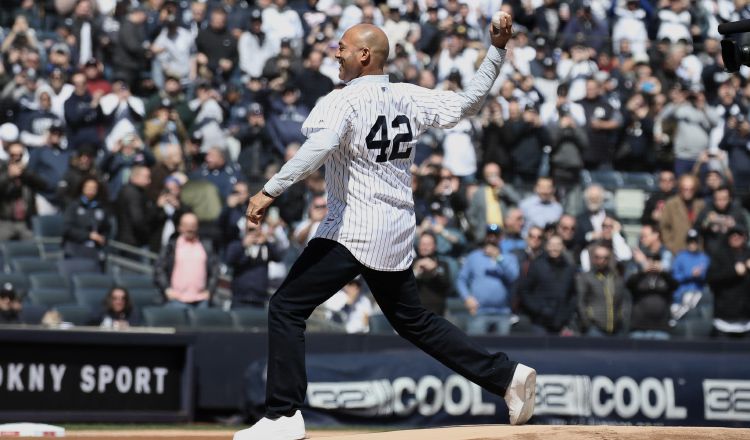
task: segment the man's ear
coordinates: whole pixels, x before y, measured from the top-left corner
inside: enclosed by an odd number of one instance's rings
[[[368,65],[371,61],[371,52],[369,48],[363,48],[362,50],[361,48],[361,53],[360,60],[363,65]]]

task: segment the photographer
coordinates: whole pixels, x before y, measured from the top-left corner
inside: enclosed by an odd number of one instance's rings
[[[174,108],[171,101],[165,98],[161,102],[153,114],[152,118],[146,121],[144,125],[144,136],[147,144],[150,148],[155,149],[158,156],[161,156],[163,146],[170,144],[183,144],[188,137],[188,133],[178,113]]]
[[[655,138],[662,143],[671,143],[674,149],[675,161],[675,173],[678,177],[691,171],[700,154],[710,147],[710,131],[720,123],[720,119],[716,113],[711,107],[706,105],[706,98],[701,90],[688,90],[687,86],[677,83],[676,87],[670,94],[671,101],[656,118],[654,129]],[[667,119],[675,122],[674,130],[671,137],[664,133],[662,126]]]
[[[0,241],[16,239],[28,240],[34,237],[28,226],[28,221],[35,213],[35,206],[34,202],[36,191],[48,189],[45,181],[32,172],[28,170],[23,160],[25,149],[24,145],[19,142],[13,142],[5,145],[9,158],[7,163],[0,160]]]
[[[417,287],[420,299],[423,305],[428,309],[441,316],[445,313],[446,304],[445,303],[446,299],[452,292],[450,273],[449,267],[446,261],[442,260],[436,253],[436,236],[431,232],[425,232],[419,236],[416,251],[417,254],[413,266],[413,270],[417,283]]]
[[[231,285],[232,291],[232,308],[247,307],[247,306],[263,308],[268,300],[269,279],[268,268],[270,261],[280,261],[283,257],[283,252],[276,242],[273,234],[266,234],[260,226],[248,223],[247,228],[240,231],[241,238],[233,241],[228,246],[226,252],[226,263],[233,271],[233,277]]]

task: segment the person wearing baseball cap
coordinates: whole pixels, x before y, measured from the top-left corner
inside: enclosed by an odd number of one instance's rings
[[[711,255],[711,262],[707,275],[708,284],[714,293],[714,309],[713,336],[726,339],[747,338],[750,334],[750,280],[750,250],[748,246],[748,233],[746,227],[736,224],[727,231],[727,245],[723,246]]]
[[[674,294],[673,303],[671,307],[672,320],[676,322],[697,306],[703,295],[706,285],[706,275],[710,260],[707,254],[701,250],[701,237],[698,230],[691,228],[686,235],[687,248],[679,252],[673,261],[672,274],[679,285]]]

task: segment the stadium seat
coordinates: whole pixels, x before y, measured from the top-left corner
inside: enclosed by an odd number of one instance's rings
[[[143,309],[143,317],[145,325],[153,327],[171,327],[178,328],[187,327],[189,323],[186,310],[185,309],[154,306],[150,306]]]
[[[36,257],[20,257],[12,260],[11,267],[13,272],[28,274],[28,275],[38,273],[57,273],[57,262],[52,260],[46,260]]]
[[[5,270],[10,271],[12,266],[11,264],[14,259],[24,257],[30,257],[41,258],[41,253],[39,247],[34,241],[8,241],[0,243],[0,251],[2,254]]]
[[[158,288],[154,287],[148,288],[127,288],[131,301],[136,307],[141,308],[148,306],[160,305],[164,303],[164,296]]]
[[[619,172],[611,170],[598,170],[594,171],[588,171],[589,182],[584,182],[585,187],[591,184],[598,184],[609,190],[614,190],[624,186],[624,181],[622,176]]]
[[[268,324],[268,315],[266,309],[247,307],[249,308],[240,308],[231,311],[232,320],[233,320],[235,328],[240,329],[266,329]]]
[[[707,338],[711,335],[713,327],[712,320],[698,317],[691,318],[685,318],[678,321],[675,327],[671,328],[670,334],[675,337],[681,339],[703,339]]]
[[[644,191],[640,189],[618,189],[615,193],[615,212],[618,218],[622,220],[639,220],[642,214],[646,199],[646,195]]]
[[[28,279],[26,275],[22,273],[0,273],[0,286],[4,285],[5,283],[9,283],[13,285],[16,295],[20,295],[22,296],[26,294],[29,288],[29,283]]]
[[[37,237],[42,238],[62,238],[64,230],[64,222],[63,215],[59,214],[54,215],[34,216],[31,220],[33,234]]]
[[[37,288],[32,286],[28,293],[28,297],[32,304],[48,307],[53,307],[66,304],[72,304],[75,302],[68,289],[59,287],[43,287]]]
[[[53,307],[61,316],[62,322],[69,322],[77,326],[93,325],[96,317],[92,313],[91,309],[87,307],[74,304],[64,304]]]
[[[68,259],[64,259],[58,260],[58,270],[61,275],[69,279],[75,274],[88,273],[97,273],[101,272],[101,267],[98,261],[87,258],[70,258]]]
[[[104,274],[73,274],[71,278],[72,282],[74,295],[78,304],[82,306],[86,306],[94,310],[98,310],[103,306],[104,300],[108,292],[114,285],[114,280],[110,275]]]
[[[42,305],[38,305],[29,303],[25,303],[23,306],[19,316],[22,323],[32,325],[37,325],[41,324],[42,319],[47,312],[48,311],[48,307]]]
[[[30,289],[31,288],[63,288],[67,291],[69,285],[66,279],[57,273],[36,273],[28,275]]]
[[[640,172],[631,172],[622,174],[625,188],[629,188],[638,189],[649,192],[655,190],[656,186],[656,180],[654,175],[650,173]]]
[[[116,285],[129,289],[142,288],[154,288],[155,286],[153,276],[145,275],[128,275],[120,274],[115,276],[115,281]]]
[[[394,334],[395,331],[385,316],[381,314],[376,314],[369,317],[369,334],[379,334],[383,335],[388,334]]]
[[[188,316],[190,321],[191,327],[199,329],[227,329],[233,327],[233,321],[230,313],[220,309],[212,308],[205,308],[201,309],[189,310]]]

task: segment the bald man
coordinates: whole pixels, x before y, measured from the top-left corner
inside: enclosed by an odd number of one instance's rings
[[[293,184],[325,164],[328,213],[269,304],[269,351],[267,371],[266,416],[252,427],[235,434],[234,440],[297,440],[305,437],[304,421],[299,409],[304,404],[306,387],[304,334],[305,322],[313,310],[359,274],[363,276],[384,314],[399,334],[450,368],[492,392],[505,397],[512,424],[525,423],[533,414],[535,370],[512,361],[503,353],[490,353],[444,319],[425,309],[420,303],[414,275],[411,271],[415,224],[410,168],[413,163],[415,141],[427,128],[454,127],[463,117],[477,113],[496,78],[505,56],[504,48],[512,33],[511,15],[501,14],[490,28],[492,44],[479,70],[464,92],[459,93],[426,89],[410,84],[391,84],[383,71],[389,48],[387,35],[373,25],[361,24],[347,30],[340,41],[336,57],[340,63],[339,78],[348,84],[342,89],[331,92],[317,103],[301,129],[308,139],[297,153],[250,201],[247,212],[248,224],[258,224],[273,201]]]

